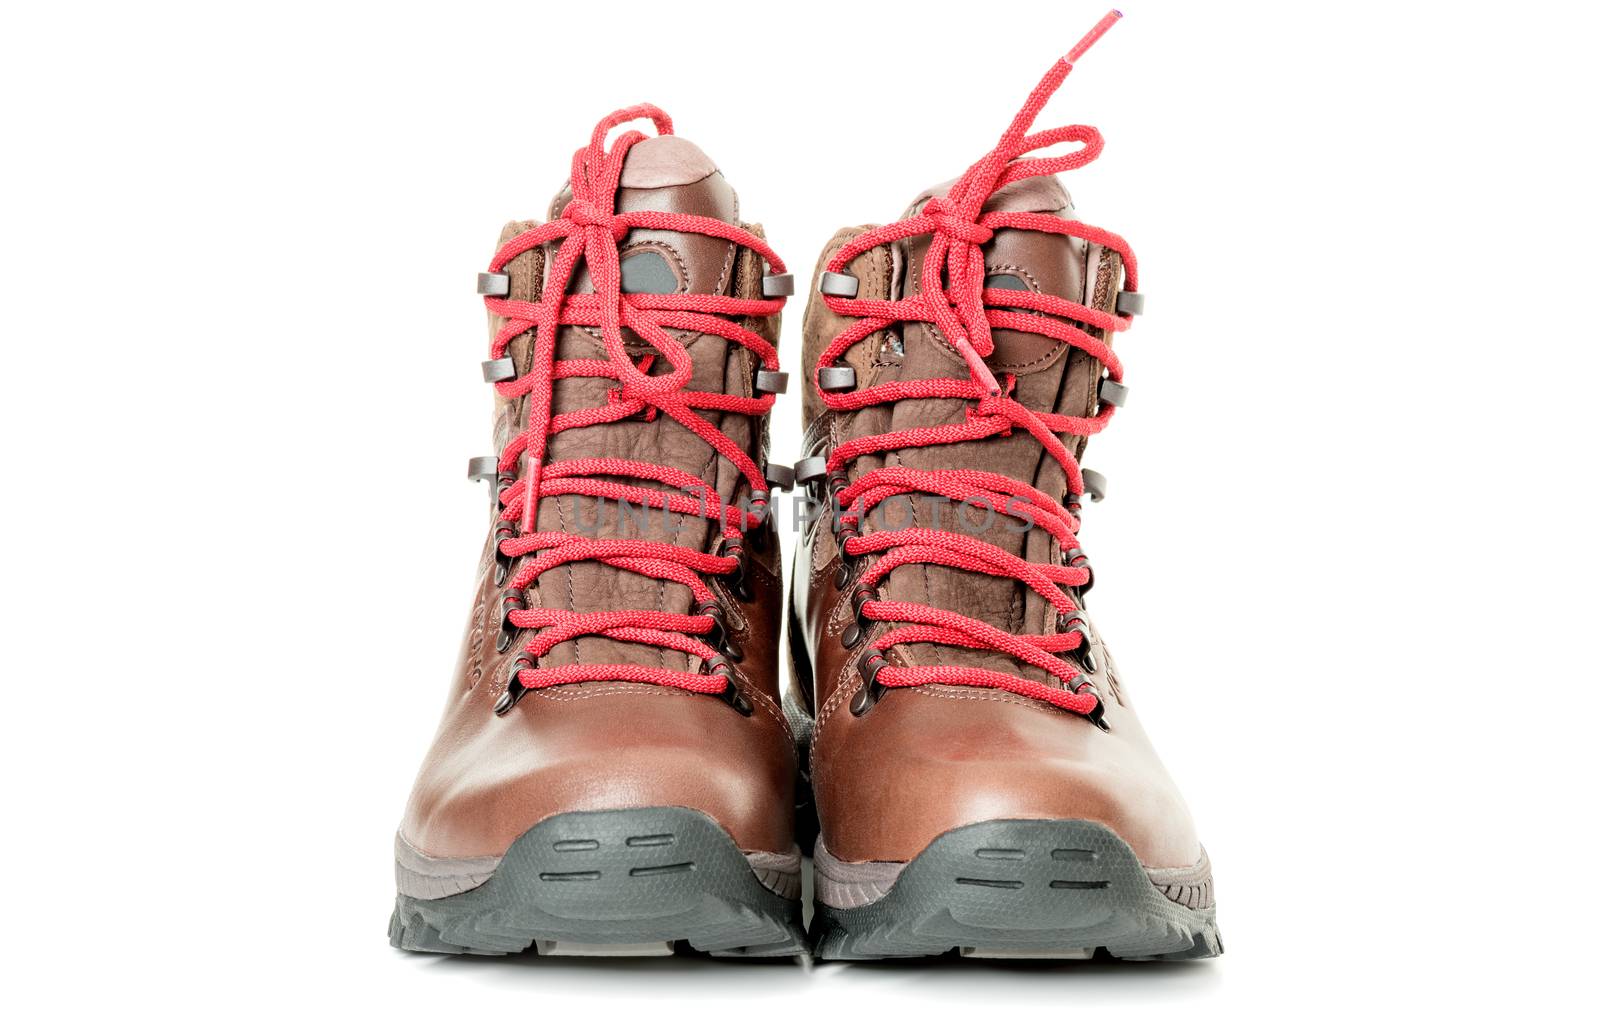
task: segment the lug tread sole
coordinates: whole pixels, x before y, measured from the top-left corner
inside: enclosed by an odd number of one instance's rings
[[[488,881],[468,891],[432,900],[399,895],[388,926],[391,945],[404,950],[448,954],[505,955],[529,950],[553,954],[562,944],[582,945],[582,954],[607,954],[606,945],[615,945],[618,955],[636,954],[639,945],[660,944],[664,950],[692,950],[726,957],[787,957],[806,953],[799,902],[781,897],[762,884],[731,837],[704,813],[680,807],[649,808],[560,814],[540,822],[514,842]]]
[[[1215,957],[1223,951],[1214,908],[1193,909],[1169,900],[1152,882],[1130,847],[1104,825],[1082,820],[994,820],[956,829],[941,835],[903,869],[886,895],[871,904],[843,910],[818,903],[812,927],[814,953],[821,960],[861,960],[934,956],[956,951],[1024,958],[1057,958],[1074,953],[1131,960],[1183,960]]]

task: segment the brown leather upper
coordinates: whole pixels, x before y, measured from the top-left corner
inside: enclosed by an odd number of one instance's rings
[[[1200,847],[1186,808],[1139,725],[1110,658],[1094,631],[1091,644],[1102,665],[1094,680],[1104,702],[1106,731],[1080,716],[1033,699],[997,690],[939,685],[888,690],[859,717],[847,707],[863,681],[857,662],[887,624],[874,624],[853,651],[843,645],[859,563],[841,591],[834,583],[842,564],[827,516],[804,532],[792,592],[814,676],[802,697],[815,715],[810,770],[825,842],[831,854],[844,861],[906,862],[948,829],[989,819],[1087,819],[1102,822],[1128,841],[1147,867],[1186,866],[1200,858]],[[1121,281],[1120,257],[1098,245],[1060,235],[1001,229],[984,248],[986,274],[1009,276],[1008,284],[1110,310]],[[907,565],[893,571],[880,587],[883,598],[952,609],[1014,633],[1053,633],[1057,614],[1049,603],[1021,582],[933,565]],[[1033,409],[1080,416],[1092,415],[1102,368],[1090,355],[1043,336],[997,329],[991,371],[1016,376],[1015,398]],[[851,481],[879,465],[902,465],[924,470],[965,468],[1004,473],[1059,498],[1067,493],[1065,473],[1033,437],[1020,430],[981,441],[916,448],[856,460],[848,470]],[[893,380],[969,376],[960,356],[932,324],[910,323],[880,332],[855,345],[841,361],[855,369],[858,389]],[[892,431],[960,422],[969,404],[959,400],[907,400],[848,413],[830,412],[807,386],[805,455],[825,454],[846,440]],[[917,292],[927,236],[864,252],[849,265],[864,299],[897,299]],[[895,646],[888,655],[898,665],[961,665],[1005,671],[1059,685],[1050,675],[999,653],[928,644]],[[1044,212],[1073,219],[1071,202],[1054,177],[1019,180],[995,193],[985,209]],[[1043,527],[1021,532],[999,523],[981,530],[983,539],[1031,562],[1057,562],[1062,548]],[[810,378],[820,353],[850,322],[813,295],[805,315],[805,363]],[[957,531],[957,511],[912,496],[914,526]],[[867,227],[838,233],[819,259],[818,273],[843,245]],[[880,523],[904,527],[906,520],[889,511]],[[1081,456],[1085,440],[1068,438],[1067,448]],[[968,527],[981,526],[981,512],[969,509]],[[906,215],[942,189],[921,194]]]
[[[716,819],[745,851],[788,852],[793,846],[794,743],[777,700],[776,649],[781,591],[777,541],[770,531],[748,535],[750,601],[740,600],[722,580],[710,580],[742,658],[734,664],[734,682],[754,711],[747,717],[722,699],[649,684],[602,682],[529,691],[504,717],[492,713],[527,634],[497,653],[498,611],[506,583],[495,584],[493,523],[481,560],[475,600],[440,727],[407,806],[400,832],[414,847],[434,857],[497,856],[532,825],[558,812],[667,805],[696,808]],[[733,465],[665,414],[558,433],[550,442],[549,463],[581,457],[615,457],[661,464],[699,476],[729,504],[749,495],[748,484]],[[640,141],[628,153],[615,211],[649,209],[707,216],[740,225],[737,197],[704,153],[682,138],[667,136]],[[623,260],[645,253],[664,261],[679,292],[760,297],[762,260],[739,245],[698,235],[635,229],[618,245]],[[689,613],[693,599],[688,589],[586,560],[549,570],[528,587],[528,606],[588,611],[633,607]],[[541,498],[537,529],[570,531],[581,522],[586,536],[661,540],[708,552],[720,538],[705,520],[651,511],[644,520],[585,496]],[[694,359],[692,389],[752,396],[757,359],[744,348],[713,335],[674,332]],[[681,671],[696,663],[682,653],[585,636],[556,646],[540,664],[631,663]],[[705,413],[706,417],[761,464],[766,460],[767,422],[736,414]],[[538,300],[551,252],[535,248],[508,263],[512,299]],[[606,405],[610,379],[572,378],[555,382],[554,413]],[[569,325],[558,334],[557,359],[606,357],[599,334]],[[526,401],[497,398],[495,440],[498,449],[525,426]],[[533,358],[529,333],[514,340],[507,351],[524,372]],[[775,343],[779,324],[776,317],[745,319],[744,326]],[[513,222],[502,231],[501,243],[537,224]],[[651,350],[628,332],[628,346],[639,356]],[[578,272],[572,290],[592,290],[586,272]],[[557,216],[571,194],[563,188],[550,212]],[[491,335],[505,323],[491,314]]]

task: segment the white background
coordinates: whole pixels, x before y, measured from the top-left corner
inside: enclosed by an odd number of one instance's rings
[[[1133,4],[1039,121],[1099,125],[1107,153],[1066,180],[1084,219],[1124,233],[1138,253],[1151,309],[1121,344],[1134,397],[1086,460],[1111,478],[1111,499],[1087,510],[1086,537],[1098,569],[1093,607],[1215,859],[1227,955],[1214,964],[1159,967],[842,966],[438,960],[389,949],[390,837],[444,697],[482,536],[484,491],[462,479],[465,458],[490,451],[483,311],[470,286],[507,218],[539,215],[596,118],[621,105],[652,100],[712,156],[802,278],[836,226],[893,218],[922,186],[954,176],[989,147],[1037,78],[1104,10],[1071,3],[331,5],[14,5],[0,30],[0,221],[5,462],[4,821],[6,1011],[62,1011],[109,1003],[182,1012],[355,1008],[372,1013],[773,1013],[822,1006],[973,1014],[1021,1004],[1164,1006],[1239,1013],[1452,1003],[1530,1009],[1589,992],[1594,940],[1595,510],[1595,26],[1582,5],[1365,5]],[[778,458],[797,455],[799,398],[778,405]],[[798,374],[800,301],[794,302],[782,345]]]

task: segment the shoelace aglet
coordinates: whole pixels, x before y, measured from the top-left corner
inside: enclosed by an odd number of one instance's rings
[[[973,380],[980,384],[990,397],[1003,395],[1003,390],[983,359],[965,336],[957,337],[955,346],[966,362]]]
[[[1074,63],[1084,55],[1105,33],[1124,16],[1119,9],[1112,9],[1069,51],[1065,58],[1066,63],[1070,65]]]

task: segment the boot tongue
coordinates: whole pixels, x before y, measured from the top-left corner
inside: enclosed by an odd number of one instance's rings
[[[669,134],[640,141],[627,152],[614,211],[655,211],[690,214],[738,225],[738,197],[710,159],[692,142]],[[700,477],[726,502],[732,500],[740,474],[701,439],[666,415],[657,413],[652,420],[636,419],[561,432],[550,443],[549,462],[583,458],[616,458],[663,465]],[[693,233],[632,229],[619,245],[623,292],[729,294],[734,290],[738,245]],[[694,601],[689,589],[589,561],[546,571],[529,594],[542,606],[586,612],[636,608],[673,612],[691,612]],[[573,532],[600,539],[648,539],[708,551],[715,535],[707,521],[580,496],[541,499],[538,529]],[[636,663],[678,670],[689,667],[686,655],[598,638],[584,638],[556,646],[543,662],[549,666],[576,663]],[[730,343],[714,335],[668,330],[688,348],[693,364],[692,391],[721,392],[728,388]],[[555,383],[555,414],[604,405],[616,383],[609,379],[571,378]],[[557,341],[557,359],[607,359],[599,329],[563,327]],[[745,449],[753,448],[751,421],[744,416],[701,413]],[[637,362],[655,350],[626,329],[624,343]],[[573,293],[594,292],[587,266],[580,264],[568,289]],[[559,216],[572,197],[570,184],[552,202],[551,217]],[[663,374],[671,369],[657,353],[648,373]],[[633,486],[668,487],[630,479]]]
[[[635,144],[626,156],[617,196],[615,212],[653,211],[682,213],[717,219],[737,226],[738,204],[736,195],[713,163],[695,144],[674,134],[648,138]],[[623,292],[728,294],[737,245],[700,234],[632,229],[620,246]],[[594,292],[587,266],[580,265],[569,290],[580,293]],[[551,218],[559,216],[573,196],[569,185],[552,201]]]
[[[891,574],[882,592],[884,598],[922,603],[957,611],[1011,633],[1043,633],[1053,622],[1053,610],[1043,598],[1018,581],[939,566],[905,566]],[[1079,415],[1091,414],[1099,371],[1093,359],[1053,339],[1031,333],[994,329],[995,350],[986,360],[998,380],[1015,377],[1013,397],[1031,410]],[[1034,291],[1088,304],[1093,295],[1085,283],[1095,251],[1079,239],[1034,231],[1001,229],[983,246],[987,287]],[[905,449],[885,462],[923,470],[971,469],[1003,474],[1058,498],[1065,490],[1065,473],[1032,435],[1022,430],[980,441]],[[1047,563],[1053,553],[1048,534],[1041,529],[1018,534],[1005,518],[976,509],[936,505],[930,498],[914,499],[914,526],[967,534],[1032,562]],[[936,327],[923,323],[906,323],[898,378],[970,377],[965,363]],[[1043,213],[1073,219],[1071,201],[1055,177],[1035,177],[1009,184],[992,197],[984,209]],[[887,431],[962,422],[970,405],[953,401],[903,401],[895,405]],[[1016,671],[1019,667],[1009,656],[919,643],[900,648],[915,665],[952,664]],[[931,238],[922,235],[900,242],[895,253],[904,297],[921,292],[921,274]],[[920,194],[906,215],[915,215],[930,198],[944,196],[948,183]],[[1027,667],[1022,673],[1043,680],[1044,672]],[[903,525],[903,518],[887,520],[890,526]]]
[[[1023,230],[998,230],[984,248],[987,287],[1031,291],[1080,301],[1084,299],[1084,245],[1070,237]],[[1004,373],[1022,375],[1048,371],[1066,354],[1066,347],[1050,338],[1012,330],[993,330],[995,349],[986,362],[997,377]],[[1054,176],[1026,178],[1001,189],[984,205],[984,212],[1036,212],[1074,219],[1069,196]],[[920,293],[924,259],[932,239],[925,235],[904,241],[906,297]],[[952,181],[919,194],[906,216],[914,215],[932,198],[946,196]],[[930,327],[918,327],[926,334],[937,334]],[[934,341],[955,353],[940,337]]]

